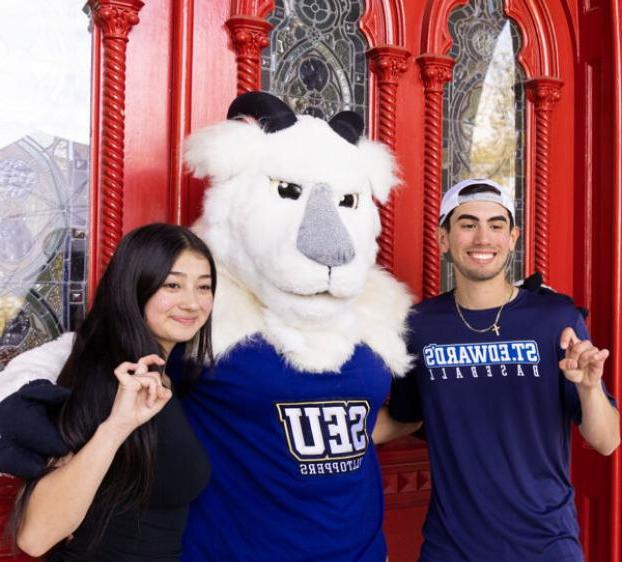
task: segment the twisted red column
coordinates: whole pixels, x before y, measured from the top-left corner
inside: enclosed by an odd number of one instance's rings
[[[100,191],[101,231],[97,278],[99,278],[109,262],[123,234],[124,141],[125,79],[126,48],[129,32],[139,21],[138,12],[144,4],[139,0],[97,0],[89,3],[93,21],[101,30],[103,38],[103,64],[101,144],[100,176],[101,180]]]
[[[396,98],[399,78],[407,70],[410,54],[407,50],[398,47],[385,45],[373,49],[368,52],[368,57],[371,71],[377,76],[378,102],[377,112],[378,118],[378,140],[382,141],[394,152],[396,144]],[[394,239],[394,204],[393,195],[389,195],[388,201],[379,208],[382,228],[379,245],[378,263],[389,271],[393,271],[394,261],[393,243]]]
[[[527,98],[534,104],[535,122],[535,237],[535,269],[541,273],[545,282],[549,279],[549,231],[549,169],[551,134],[550,127],[551,116],[554,104],[561,98],[562,81],[552,78],[535,78],[526,83]]]
[[[248,92],[259,90],[261,86],[261,51],[270,44],[269,34],[272,28],[271,24],[259,17],[237,15],[232,17],[226,22],[236,54],[237,74],[237,95]]]
[[[444,84],[452,78],[453,59],[447,56],[429,55],[422,55],[416,58],[421,70],[421,77],[424,84],[425,107],[424,122],[424,202],[423,241],[424,245],[423,264],[423,298],[428,298],[438,294],[440,287],[440,252],[435,238],[438,222],[442,189],[442,144],[443,92]]]

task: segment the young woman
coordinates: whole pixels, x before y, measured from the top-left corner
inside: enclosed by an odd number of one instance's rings
[[[206,361],[212,362],[210,316],[216,282],[215,263],[205,243],[184,227],[153,223],[132,231],[122,240],[100,282],[93,306],[78,332],[71,352],[57,383],[71,389],[71,395],[60,412],[58,423],[61,434],[73,453],[51,463],[49,473],[26,487],[16,509],[17,545],[29,555],[39,556],[51,549],[48,560],[109,562],[178,561],[188,504],[206,486],[210,467],[204,451],[188,424],[163,369],[174,345],[184,344],[188,368],[182,379],[175,381],[175,388],[188,388]]]

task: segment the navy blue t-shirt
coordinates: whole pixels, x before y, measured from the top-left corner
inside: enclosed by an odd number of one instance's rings
[[[452,292],[417,304],[410,316],[409,350],[418,356],[416,366],[406,378],[394,383],[390,403],[391,416],[402,421],[424,420],[432,471],[432,494],[424,529],[424,542],[421,552],[421,562],[533,562],[582,561],[583,557],[579,541],[573,488],[569,479],[570,422],[581,423],[581,408],[575,385],[566,380],[557,363],[564,355],[559,345],[561,332],[567,326],[573,327],[580,339],[589,337],[583,319],[572,304],[556,295],[541,295],[522,290],[502,311],[499,336],[491,331],[477,333],[467,328],[456,312]],[[499,308],[485,310],[461,310],[472,327],[484,328],[492,324]]]
[[[385,562],[386,547],[382,529],[383,511],[383,489],[377,456],[371,438],[378,411],[389,392],[392,376],[381,358],[365,345],[359,345],[338,373],[312,373],[295,370],[260,335],[239,345],[219,360],[213,372],[206,370],[197,384],[184,400],[186,414],[197,435],[209,453],[213,469],[210,485],[191,506],[184,538],[183,562]]]

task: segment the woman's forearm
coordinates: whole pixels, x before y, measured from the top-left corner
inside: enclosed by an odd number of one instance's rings
[[[93,436],[80,451],[37,483],[25,507],[24,516],[17,533],[17,544],[24,551],[32,556],[39,556],[73,533],[83,521],[104,478],[120,446],[135,429],[150,419],[160,411],[172,396],[171,391],[163,386],[159,373],[149,371],[149,365],[163,363],[162,358],[152,355],[141,358],[138,363],[126,362],[120,364],[113,372],[119,382],[109,417],[101,423]]]
[[[99,487],[113,460],[117,451],[128,435],[106,420],[98,428],[93,436],[80,451],[71,457],[67,462],[44,477],[37,483],[25,507],[24,516],[17,534],[17,546],[31,556],[39,556],[70,535],[79,527],[85,517]]]

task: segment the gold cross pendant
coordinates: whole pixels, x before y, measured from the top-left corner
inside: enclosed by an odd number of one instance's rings
[[[495,322],[491,328],[492,331],[494,331],[496,336],[499,336],[499,332],[500,328]]]

